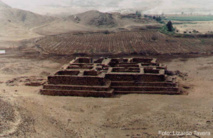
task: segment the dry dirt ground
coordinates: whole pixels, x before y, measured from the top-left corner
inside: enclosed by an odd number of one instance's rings
[[[208,33],[212,33],[213,29],[213,25],[212,27],[213,21],[194,21],[188,22],[190,21],[186,22],[188,21],[183,22],[179,21],[178,23],[183,23],[181,24],[175,24],[174,27],[179,30],[180,33],[184,33],[185,30],[188,34],[188,32],[193,32],[193,30],[196,30],[203,34]]]
[[[117,96],[113,98],[93,98],[71,97],[56,97],[40,95],[39,92],[41,86],[35,87],[23,85],[32,78],[36,78],[45,79],[49,73],[53,73],[61,67],[63,63],[58,61],[54,61],[46,59],[40,60],[7,55],[0,55],[0,76],[1,80],[0,89],[0,137],[8,137],[12,138],[21,137],[49,138],[53,137],[62,138],[68,137],[77,138],[92,138],[96,137],[103,138],[116,138],[135,137],[139,138],[154,137],[162,137],[157,131],[190,131],[211,132],[211,137],[213,137],[213,67],[213,57],[187,58],[189,59],[179,58],[168,61],[162,61],[168,65],[169,70],[179,70],[188,74],[187,79],[182,81],[182,84],[189,86],[188,95],[168,96],[170,95],[139,95],[137,94]],[[196,134],[189,137],[198,137]]]

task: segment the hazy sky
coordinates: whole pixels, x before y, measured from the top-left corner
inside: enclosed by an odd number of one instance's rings
[[[132,9],[136,9],[144,11],[148,13],[177,13],[182,11],[187,12],[201,12],[212,13],[213,9],[213,0],[103,0],[105,1],[97,0],[1,0],[4,2],[13,7],[45,14],[46,13],[51,13],[70,12],[70,14],[75,14],[75,13],[93,9],[96,9],[102,11],[116,11],[122,9],[122,10],[127,9],[125,10]]]

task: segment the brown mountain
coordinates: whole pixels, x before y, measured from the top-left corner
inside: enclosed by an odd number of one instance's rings
[[[0,41],[3,40],[15,40],[26,39],[35,37],[39,36],[37,34],[31,31],[31,29],[42,25],[47,24],[53,21],[54,21],[55,18],[46,16],[44,16],[27,11],[14,8],[11,7],[1,1],[0,2]]]
[[[16,23],[20,25],[24,25],[26,27],[32,27],[37,26],[51,21],[55,18],[51,17],[48,17],[37,14],[31,12],[18,9],[12,8],[1,1],[0,2],[0,23]]]
[[[75,15],[74,15],[67,17],[75,21],[76,22],[86,25],[90,25],[98,27],[103,26],[107,26],[112,27],[117,25],[117,24],[113,16],[113,14],[108,13],[104,13],[94,10],[90,11],[89,11]]]

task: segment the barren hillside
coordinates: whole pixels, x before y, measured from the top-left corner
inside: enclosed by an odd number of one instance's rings
[[[16,9],[9,6],[0,1],[0,31],[1,29],[0,36],[0,40],[13,40],[26,39],[31,38],[39,36],[38,35],[30,31],[30,28],[32,28],[36,26],[39,26],[43,24],[49,23],[54,20],[54,18],[40,15],[32,13],[32,12]]]
[[[0,1],[0,41],[14,41],[39,37],[42,36],[71,32],[76,31],[95,31],[107,29],[112,30],[120,28],[125,28],[131,26],[141,26],[146,25],[151,23],[154,24],[158,24],[153,20],[142,18],[136,18],[138,17],[132,18],[133,17],[127,18],[123,18],[122,14],[116,13],[104,13],[97,11],[90,11],[83,13],[75,15],[64,17],[53,17],[45,16],[22,10],[13,8]]]
[[[116,26],[116,24],[115,19],[114,19],[112,14],[108,13],[102,13],[98,11],[89,11],[87,12],[75,15],[68,17],[69,18],[73,18],[74,21],[87,25],[100,26],[107,26],[109,27]]]
[[[144,26],[150,24],[159,25],[157,22],[151,19],[134,17],[134,18],[126,16],[126,18],[122,18],[125,16],[119,13],[104,13],[97,11],[92,10],[94,11],[88,11],[80,14],[68,16],[69,17],[60,18],[49,24],[35,28],[34,31],[35,32],[42,35],[52,35],[56,34],[65,33],[76,31],[89,31],[108,30],[115,30],[119,28],[125,28],[125,29],[131,26]]]

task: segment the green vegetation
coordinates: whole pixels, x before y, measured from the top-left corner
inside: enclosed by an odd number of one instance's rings
[[[161,27],[160,32],[168,35],[174,35],[175,34],[175,30],[173,29],[174,30],[170,32],[169,30],[168,32],[168,29],[166,25],[165,25]]]
[[[136,15],[140,18],[142,16],[141,13],[142,12],[136,11]]]
[[[186,23],[188,25],[193,24],[198,24],[196,22],[190,21],[185,21],[183,22],[173,22],[173,25],[184,25],[184,27]]]
[[[167,31],[171,32],[174,31],[173,25],[171,21],[170,21],[166,24],[167,28]]]
[[[170,35],[174,35],[175,33],[175,27],[174,29],[171,21],[169,21],[169,22],[162,27],[161,26],[160,32],[166,34]]]
[[[180,21],[213,21],[213,16],[211,15],[203,15],[205,16],[199,15],[195,16],[191,15],[192,16],[188,15],[183,15],[185,16],[173,16],[167,17],[167,20]]]
[[[158,22],[162,24],[165,22],[161,20],[163,19],[159,16],[157,17],[156,17],[154,15],[153,19],[154,19]]]
[[[153,19],[162,24],[166,23],[163,21],[165,18],[166,17],[159,16],[145,15],[143,16],[146,18]]]

